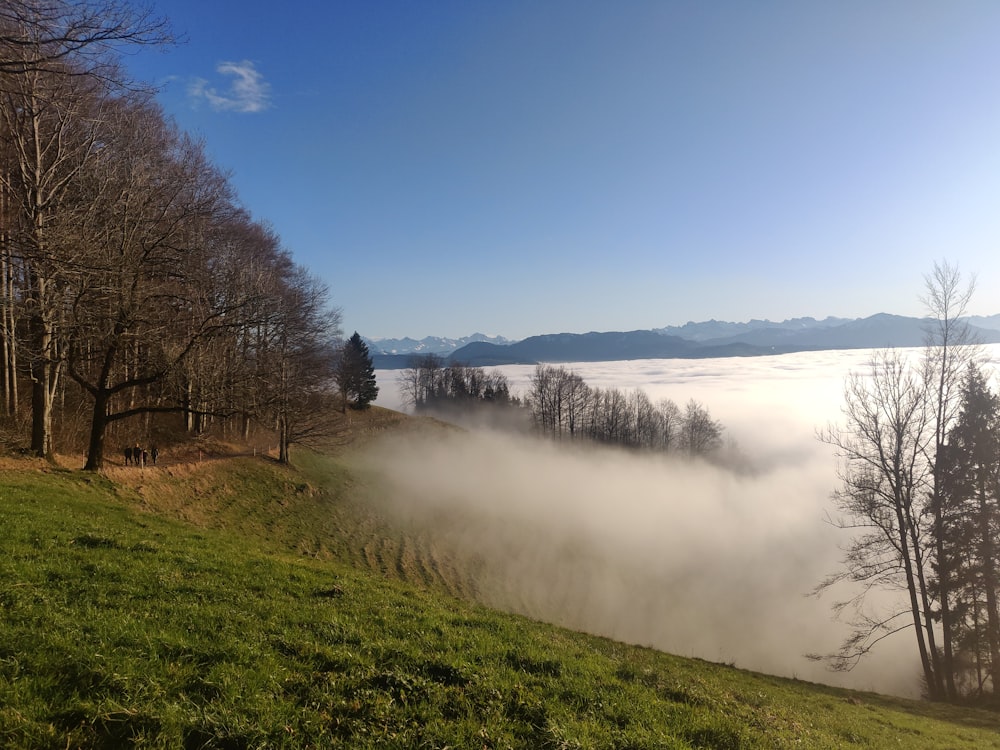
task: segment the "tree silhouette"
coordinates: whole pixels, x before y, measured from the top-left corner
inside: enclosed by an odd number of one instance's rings
[[[970,365],[962,388],[960,409],[936,466],[938,470],[941,524],[934,527],[935,532],[941,530],[942,538],[936,539],[943,559],[936,567],[938,588],[942,569],[949,571],[954,618],[951,632],[959,657],[954,661],[957,676],[964,677],[972,694],[982,694],[988,679],[995,700],[1000,679],[1000,559],[996,537],[1000,514],[1000,398],[990,389],[987,375],[975,365]],[[962,665],[966,671],[965,676],[958,671]]]
[[[356,330],[343,346],[335,377],[342,399],[342,411],[346,411],[348,404],[355,409],[365,409],[376,399],[379,390],[377,386],[373,362],[367,346]]]

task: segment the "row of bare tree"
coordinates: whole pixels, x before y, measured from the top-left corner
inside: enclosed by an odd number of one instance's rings
[[[502,372],[454,363],[446,364],[437,354],[414,358],[412,366],[401,373],[400,388],[405,401],[419,411],[431,410],[457,418],[470,415],[500,425],[517,426],[523,423],[517,419],[500,420],[495,409],[485,413],[482,407],[510,407],[521,412],[538,433],[557,440],[586,440],[640,449],[705,456],[721,448],[723,428],[701,404],[691,399],[683,410],[668,398],[655,405],[642,390],[625,391],[589,387],[580,375],[561,366],[538,364],[530,380],[530,389],[522,398],[511,392],[508,380]]]
[[[537,365],[531,379],[531,388],[526,398],[536,426],[541,433],[557,439],[586,439],[598,442],[667,453],[677,452],[692,456],[707,456],[721,447],[722,425],[712,418],[704,406],[692,399],[683,410],[672,400],[664,399],[655,405],[641,388],[626,392],[615,388],[604,389],[588,386],[580,375],[561,366]]]
[[[32,452],[51,457],[56,416],[83,403],[89,404],[87,469],[101,467],[109,425],[141,414],[183,412],[189,430],[198,430],[208,415],[241,421],[245,430],[253,419],[262,419],[278,431],[281,460],[287,460],[289,444],[309,431],[308,419],[329,383],[339,331],[339,312],[330,308],[327,289],[293,261],[275,233],[240,207],[228,179],[207,158],[202,144],[177,129],[155,105],[151,92],[129,80],[118,64],[123,47],[169,43],[167,23],[114,0],[5,0],[0,9],[0,390],[3,414],[11,424],[26,423]]]
[[[410,367],[401,373],[400,381],[401,393],[405,401],[418,411],[429,410],[447,410],[454,406],[458,408],[467,408],[475,403],[505,405],[518,402],[511,394],[508,380],[504,374],[498,371],[487,371],[482,368],[455,363],[448,363],[436,353],[415,357]]]
[[[935,701],[980,698],[996,701],[1000,685],[1000,546],[996,541],[1000,530],[1000,401],[991,389],[983,368],[983,349],[975,343],[964,317],[975,285],[963,285],[958,268],[942,262],[927,277],[928,340],[922,356],[910,358],[900,351],[875,352],[867,372],[852,373],[845,388],[844,424],[826,429],[822,439],[835,446],[841,459],[840,486],[833,498],[842,514],[837,523],[853,533],[840,569],[818,587],[818,593],[845,581],[855,585],[852,595],[834,607],[848,617],[854,628],[839,650],[829,657],[834,667],[848,670],[882,640],[905,629],[913,632],[926,694]],[[904,593],[892,605],[871,606],[868,595],[877,590]]]

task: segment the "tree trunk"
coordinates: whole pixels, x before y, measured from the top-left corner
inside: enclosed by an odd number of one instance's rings
[[[31,450],[39,457],[50,458],[52,454],[52,438],[51,434],[53,399],[55,392],[55,381],[58,371],[53,361],[54,338],[51,323],[46,319],[44,311],[48,302],[48,288],[45,281],[32,273],[29,278],[36,308],[29,319],[29,332],[31,348],[29,369],[32,383],[32,417]]]
[[[987,643],[990,657],[989,672],[995,698],[1000,688],[1000,612],[998,612],[997,589],[999,583],[995,560],[995,552],[990,525],[990,514],[987,502],[987,495],[984,478],[980,476],[977,483],[979,519],[980,555],[982,562],[982,580],[986,602],[987,625]]]
[[[53,336],[46,331],[40,336],[41,353],[34,354],[30,369],[32,380],[32,422],[31,451],[40,457],[51,459],[53,454],[52,421],[55,397],[60,369],[59,363],[51,361],[46,354],[51,352]],[[39,326],[45,329],[45,323],[40,321]]]
[[[948,699],[953,701],[957,699],[957,690],[954,679],[955,663],[953,650],[954,626],[950,605],[952,573],[949,556],[945,547],[944,512],[940,502],[939,475],[938,466],[943,447],[938,446],[936,454],[932,500],[936,558],[937,562],[943,649],[943,670],[945,678],[945,688]]]
[[[99,471],[103,464],[104,454],[105,436],[108,424],[108,393],[101,391],[95,395],[92,416],[87,458],[84,470],[89,471]]]
[[[910,606],[923,674],[929,690],[931,699],[937,699],[937,684],[926,639],[916,579],[914,571],[914,562],[910,553],[910,544],[907,531],[910,525],[904,511],[901,503],[897,501],[896,508],[900,548],[900,556],[904,567]]]
[[[961,274],[957,267],[943,262],[934,264],[933,272],[925,276],[926,296],[922,299],[934,322],[935,328],[926,334],[926,362],[931,366],[934,377],[935,436],[930,504],[932,513],[935,544],[933,549],[938,567],[939,611],[941,620],[942,654],[938,657],[943,675],[942,687],[949,699],[956,700],[954,645],[953,641],[957,624],[952,612],[954,572],[948,559],[945,541],[946,528],[941,493],[941,458],[945,448],[945,440],[953,415],[952,395],[964,364],[968,364],[975,354],[976,342],[963,319],[974,290],[974,280],[963,289]]]
[[[286,417],[283,414],[278,421],[279,443],[279,463],[286,465],[289,464],[289,425]]]

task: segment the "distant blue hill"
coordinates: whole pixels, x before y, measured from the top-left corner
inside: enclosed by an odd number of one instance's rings
[[[771,332],[777,335],[787,334],[838,326],[849,322],[853,319],[829,317],[820,321],[810,317],[805,317],[776,322],[756,319],[741,323],[712,320],[703,322],[689,322],[681,326],[669,326],[656,330],[661,333],[678,336],[690,340],[700,342],[738,337],[746,334]]]
[[[661,358],[702,358],[763,355],[807,351],[870,348],[914,347],[925,345],[928,320],[880,313],[863,319],[826,318],[820,321],[810,318],[800,318],[782,322],[754,321],[747,323],[703,322],[652,330],[617,332],[564,333],[533,336],[518,342],[504,343],[476,340],[441,356],[445,361],[474,366],[494,366],[512,364],[607,361]],[[1000,315],[969,319],[970,329],[981,343],[1000,343]],[[405,368],[411,365],[413,355],[376,355],[375,366],[381,369]]]

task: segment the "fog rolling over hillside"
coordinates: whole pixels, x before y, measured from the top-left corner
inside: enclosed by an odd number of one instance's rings
[[[775,457],[769,470],[751,478],[703,464],[677,463],[605,449],[572,449],[548,443],[480,433],[431,440],[387,442],[373,459],[386,481],[387,506],[401,519],[420,528],[430,528],[443,546],[475,564],[476,585],[481,599],[488,604],[620,640],[766,672],[905,695],[917,694],[917,668],[909,641],[900,638],[849,675],[834,674],[802,655],[835,650],[846,629],[831,620],[830,602],[804,596],[835,565],[838,555],[836,530],[823,522],[818,503],[829,493],[829,455],[824,445],[789,460]]]
[[[904,695],[918,694],[920,671],[911,631],[884,640],[852,673],[838,674],[804,658],[807,652],[834,652],[849,629],[832,618],[831,604],[853,592],[841,589],[817,600],[806,595],[839,564],[840,547],[850,536],[827,523],[839,465],[830,447],[816,440],[816,431],[840,417],[845,377],[850,370],[863,371],[871,351],[851,350],[707,360],[649,360],[567,364],[594,387],[643,388],[653,399],[700,400],[722,424],[756,472],[742,475],[705,464],[672,463],[663,458],[606,450],[590,450],[482,433],[462,433],[446,442],[389,443],[373,458],[389,484],[385,495],[401,518],[428,527],[455,549],[481,561],[474,571],[481,598],[493,604],[573,627],[672,652],[803,679]],[[524,392],[532,366],[504,366],[514,389]],[[398,404],[397,373],[379,372],[384,398]],[[986,347],[988,357],[996,363],[1000,346]]]

